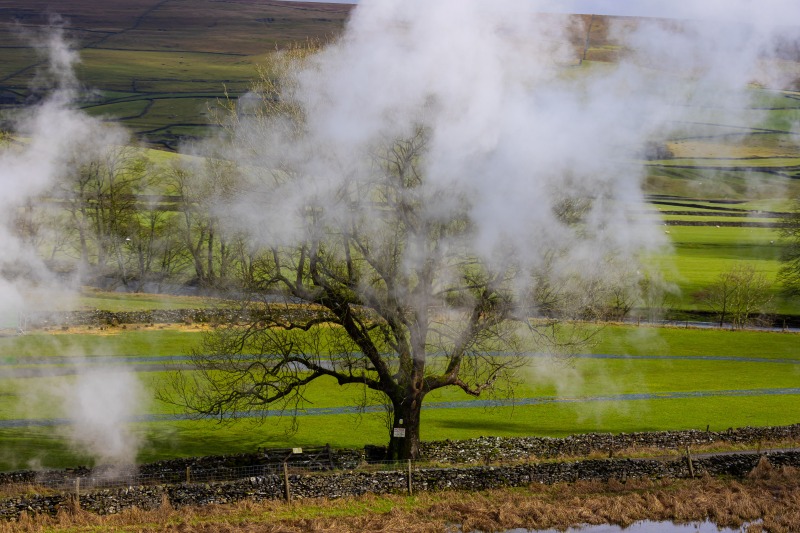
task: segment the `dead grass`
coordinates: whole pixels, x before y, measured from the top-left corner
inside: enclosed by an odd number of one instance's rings
[[[29,484],[8,484],[0,485],[0,499],[5,499],[38,495],[43,495],[56,494],[57,491],[47,487],[31,483]]]
[[[179,323],[157,323],[153,324],[125,324],[118,326],[94,326],[84,325],[55,328],[50,328],[31,331],[44,332],[54,335],[84,334],[100,336],[109,336],[118,335],[130,331],[156,331],[165,330],[187,332],[207,331],[213,327],[208,324],[195,323],[191,324]]]
[[[680,481],[633,479],[625,481],[585,482],[471,493],[463,492],[424,493],[414,497],[369,495],[359,498],[336,500],[311,500],[290,502],[243,502],[237,505],[174,509],[166,502],[155,511],[127,510],[117,515],[102,517],[79,510],[63,511],[56,517],[24,517],[17,523],[0,524],[0,533],[11,532],[168,531],[185,533],[192,532],[326,532],[349,533],[387,532],[420,533],[464,530],[499,531],[512,528],[563,528],[579,524],[614,524],[626,526],[640,520],[689,522],[709,519],[723,527],[738,528],[749,522],[762,521],[749,529],[754,532],[764,530],[777,533],[796,531],[800,520],[800,471],[790,468],[774,468],[763,458],[757,468],[744,480],[717,479],[709,477]]]
[[[764,158],[787,157],[796,157],[796,152],[793,147],[790,140],[772,140],[770,144],[761,143],[759,139],[752,139],[748,138],[746,142],[741,143],[704,141],[695,140],[687,141],[679,141],[668,143],[668,148],[673,154],[675,158],[706,158],[710,157],[717,158]]]
[[[613,454],[607,450],[596,449],[587,454],[561,455],[550,457],[539,457],[533,454],[515,461],[504,460],[488,461],[484,463],[488,466],[505,466],[517,464],[542,463],[588,460],[594,460],[610,458],[619,459],[675,459],[686,455],[686,447],[670,448],[651,446],[640,446],[613,450]],[[738,443],[721,441],[700,445],[692,445],[689,452],[694,456],[730,452],[784,450],[800,448],[800,441],[788,439],[786,440]],[[437,461],[432,461],[424,465],[432,467],[453,467],[452,463]]]

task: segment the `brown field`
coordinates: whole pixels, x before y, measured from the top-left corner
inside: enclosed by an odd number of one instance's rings
[[[256,76],[256,66],[267,53],[290,43],[310,39],[327,40],[341,31],[352,7],[344,4],[320,4],[285,2],[269,0],[87,0],[9,0],[0,7],[0,111],[23,104],[30,93],[30,85],[43,60],[30,48],[30,36],[49,24],[51,14],[61,15],[65,32],[82,55],[77,74],[83,83],[102,95],[83,106],[91,112],[118,119],[144,140],[174,149],[182,137],[196,137],[208,132],[207,102],[228,93],[235,96],[245,91]],[[142,114],[129,114],[131,100],[142,102]],[[186,97],[198,97],[197,105],[187,105]]]
[[[346,19],[352,6],[341,4],[292,3],[269,0],[106,0],[100,3],[95,0],[11,0],[0,9],[0,23],[5,26],[3,35],[13,30],[7,24],[16,20],[24,27],[36,27],[48,24],[49,14],[58,13],[65,21],[65,27],[79,36],[82,47],[95,48],[149,50],[178,50],[248,55],[261,53],[279,44],[299,39],[318,38],[337,33]]]
[[[0,532],[174,531],[179,532],[392,532],[415,533],[453,531],[501,531],[512,528],[562,528],[582,524],[616,524],[624,527],[641,520],[670,521],[685,523],[710,520],[720,526],[738,528],[750,522],[761,521],[746,530],[752,532],[769,531],[775,533],[796,531],[800,520],[800,474],[791,468],[775,469],[764,462],[745,480],[703,478],[695,480],[668,481],[638,480],[599,482],[582,482],[549,486],[535,485],[522,489],[488,491],[477,493],[455,492],[424,493],[416,496],[367,496],[351,499],[284,502],[245,502],[234,505],[173,509],[167,504],[154,511],[128,510],[117,515],[99,516],[81,511],[65,512],[54,518],[25,516],[17,523],[0,524]]]

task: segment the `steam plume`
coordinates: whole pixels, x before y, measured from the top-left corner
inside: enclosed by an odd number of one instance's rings
[[[570,265],[600,265],[609,254],[633,258],[666,243],[655,225],[636,224],[628,214],[644,206],[641,184],[646,171],[639,161],[649,141],[662,141],[678,128],[691,129],[705,106],[732,114],[747,103],[749,82],[780,83],[778,70],[764,62],[781,31],[774,25],[782,8],[797,9],[782,1],[774,10],[752,2],[680,3],[675,15],[695,19],[679,25],[657,21],[617,26],[611,30],[629,52],[617,64],[596,68],[589,76],[579,70],[579,57],[570,43],[586,33],[586,28],[565,18],[535,16],[528,0],[493,2],[451,0],[362,1],[355,10],[342,38],[312,59],[311,64],[299,71],[284,97],[297,103],[306,115],[307,134],[300,138],[281,130],[278,123],[269,132],[245,123],[238,132],[241,145],[256,148],[242,158],[263,168],[299,168],[303,183],[268,182],[263,196],[251,195],[240,207],[241,227],[253,229],[264,242],[292,241],[298,207],[338,189],[346,180],[369,180],[368,155],[377,140],[404,138],[420,123],[432,133],[424,170],[431,197],[437,197],[430,216],[446,216],[446,210],[463,207],[439,199],[456,197],[469,205],[470,218],[476,225],[474,249],[492,261],[511,245],[523,264],[540,266],[553,248],[563,250],[557,271],[569,270]],[[559,215],[562,203],[584,197],[593,200],[585,215],[587,233],[575,234]],[[761,116],[738,112],[737,120],[755,123]],[[545,11],[557,4],[539,2]]]
[[[33,243],[27,241],[21,233],[17,216],[22,205],[35,204],[51,190],[57,182],[70,175],[82,161],[106,147],[127,144],[130,138],[122,129],[106,125],[75,108],[75,102],[79,95],[79,87],[74,70],[79,55],[68,44],[61,28],[55,27],[37,38],[36,48],[44,55],[46,67],[35,78],[35,92],[43,95],[38,103],[22,111],[17,118],[14,133],[23,141],[13,141],[0,152],[0,251],[0,316],[9,317],[25,312],[37,293],[46,295],[47,310],[54,310],[62,304],[70,304],[72,283],[54,275],[41,260]],[[36,395],[55,398],[65,411],[52,416],[64,416],[74,421],[68,433],[74,448],[83,455],[91,455],[99,462],[127,463],[134,462],[138,443],[128,432],[125,421],[142,407],[141,387],[134,373],[98,372],[81,362],[74,365],[76,379],[63,387],[50,391],[36,391]],[[26,410],[25,403],[35,403],[37,398],[25,397],[17,408],[21,413]]]

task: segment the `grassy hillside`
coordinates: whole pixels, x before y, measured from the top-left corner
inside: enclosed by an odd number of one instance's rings
[[[214,0],[107,0],[99,10],[95,0],[71,0],[63,3],[50,0],[12,0],[0,6],[0,110],[22,104],[30,95],[30,84],[41,61],[23,34],[47,24],[49,13],[59,13],[63,18],[65,27],[80,50],[82,62],[78,72],[81,82],[100,93],[82,105],[89,113],[120,121],[146,141],[173,149],[182,137],[201,137],[210,126],[206,114],[209,103],[224,95],[225,90],[235,97],[246,89],[264,55],[291,42],[313,39],[326,39],[340,32],[351,8],[347,5],[241,0],[221,2]]]

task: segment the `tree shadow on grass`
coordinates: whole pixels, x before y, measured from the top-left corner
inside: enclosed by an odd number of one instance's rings
[[[567,426],[539,425],[534,423],[526,422],[487,420],[482,420],[478,418],[470,420],[438,420],[430,424],[433,428],[443,431],[448,430],[462,430],[488,436],[553,437],[564,437],[572,435],[594,433],[609,433],[600,427],[571,425]],[[646,429],[642,431],[657,431],[654,429]]]
[[[438,420],[430,425],[443,429],[482,430],[488,434],[499,433],[525,433],[542,432],[542,428],[529,423],[523,422],[488,420],[481,420],[477,418],[469,420]]]

